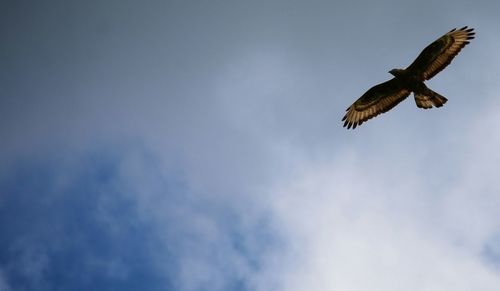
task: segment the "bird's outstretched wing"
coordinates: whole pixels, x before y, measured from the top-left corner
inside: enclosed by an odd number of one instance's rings
[[[347,108],[347,112],[341,121],[344,121],[344,127],[351,128],[355,128],[367,120],[376,116],[389,110],[405,99],[410,93],[409,89],[404,88],[399,80],[394,78],[390,80],[372,87],[349,107]]]
[[[473,28],[469,28],[466,26],[457,30],[454,29],[444,35],[426,47],[415,60],[411,65],[406,68],[407,71],[418,76],[423,80],[428,80],[444,69],[461,50],[465,45],[469,44],[469,40],[473,39],[475,34]]]

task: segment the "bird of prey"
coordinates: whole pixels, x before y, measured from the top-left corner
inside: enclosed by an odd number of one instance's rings
[[[475,34],[474,29],[466,26],[459,29],[453,29],[426,47],[419,55],[410,66],[405,69],[393,69],[388,72],[395,77],[390,80],[372,87],[350,106],[346,110],[347,112],[343,118],[344,125],[347,129],[354,128],[373,117],[386,112],[391,109],[405,99],[413,92],[417,107],[425,109],[442,106],[448,101],[445,97],[429,89],[423,82],[430,79],[446,67],[465,45],[469,44],[469,40],[473,39]]]

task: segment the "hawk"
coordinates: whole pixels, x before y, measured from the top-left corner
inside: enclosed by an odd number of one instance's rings
[[[371,88],[350,106],[346,110],[347,112],[343,118],[344,123],[344,127],[355,129],[359,125],[372,118],[391,109],[409,96],[413,92],[417,107],[425,109],[442,106],[447,102],[447,98],[429,89],[423,82],[430,79],[446,67],[461,50],[465,45],[469,44],[469,40],[473,39],[475,34],[474,29],[466,26],[459,29],[453,29],[439,38],[424,49],[409,67],[405,69],[393,69],[388,72],[394,76],[394,78]]]

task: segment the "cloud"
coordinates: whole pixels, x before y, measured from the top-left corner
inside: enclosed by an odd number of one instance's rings
[[[442,143],[435,149],[431,142],[421,146],[418,140],[425,137],[423,133],[413,132],[416,138],[376,141],[358,147],[348,146],[338,150],[332,155],[323,155],[319,159],[296,148],[289,151],[299,152],[296,166],[289,176],[276,184],[269,194],[277,217],[282,223],[288,241],[292,241],[289,257],[295,257],[294,264],[287,267],[284,282],[284,290],[465,290],[497,290],[500,285],[500,274],[498,270],[498,234],[500,230],[499,202],[496,169],[500,156],[495,152],[500,146],[500,140],[493,134],[500,125],[500,120],[497,115],[498,101],[490,99],[489,103],[484,110],[468,118],[460,136],[444,131],[439,138]],[[453,148],[442,147],[452,139]]]
[[[292,253],[298,257],[287,273],[284,290],[365,290],[369,289],[398,290],[469,290],[473,289],[496,290],[500,283],[500,276],[482,262],[479,253],[485,238],[463,222],[469,219],[485,225],[498,220],[498,214],[491,212],[481,217],[471,217],[467,210],[471,205],[464,201],[454,204],[444,203],[439,205],[440,198],[433,198],[418,185],[425,183],[411,174],[402,173],[400,179],[387,181],[385,167],[378,167],[377,173],[364,170],[362,161],[350,156],[326,162],[320,167],[307,168],[295,177],[293,182],[277,190],[280,194],[274,201],[275,209],[284,223],[289,240],[294,242]],[[491,200],[487,195],[475,198],[486,201],[480,204],[496,203],[496,199]],[[447,233],[446,228],[463,229],[458,233]],[[487,234],[500,230],[496,227],[488,229]],[[476,243],[471,245],[464,242],[463,237]],[[454,219],[446,217],[452,213],[461,215],[452,215]],[[431,193],[438,197],[443,193]]]
[[[123,290],[135,290],[141,286],[150,290],[163,290],[171,288],[188,291],[208,288],[212,290],[253,290],[258,283],[256,278],[267,272],[267,258],[279,256],[279,232],[275,231],[269,213],[248,204],[245,210],[229,201],[195,192],[188,188],[179,172],[163,162],[154,154],[140,147],[114,147],[110,150],[103,148],[57,161],[52,157],[45,157],[36,162],[30,159],[19,163],[1,180],[0,187],[2,194],[0,231],[5,235],[0,242],[0,266],[4,270],[3,275],[13,288],[42,290],[86,288],[100,290],[119,287]]]

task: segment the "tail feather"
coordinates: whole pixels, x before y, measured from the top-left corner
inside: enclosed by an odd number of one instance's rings
[[[421,108],[426,109],[432,108],[433,106],[437,107],[441,107],[446,103],[448,99],[441,95],[429,89],[428,89],[421,93],[416,93],[414,94],[417,107]]]

